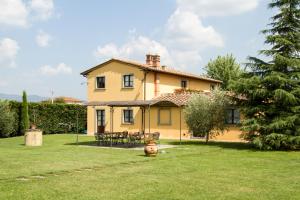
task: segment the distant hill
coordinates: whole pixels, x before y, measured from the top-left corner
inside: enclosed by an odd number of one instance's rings
[[[7,100],[12,100],[21,102],[22,100],[22,96],[20,95],[6,94],[0,93],[0,99]],[[27,98],[29,102],[39,102],[50,98],[47,97],[43,97],[36,95],[28,95]]]

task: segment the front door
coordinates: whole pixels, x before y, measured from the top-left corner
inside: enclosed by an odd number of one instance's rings
[[[99,110],[95,111],[97,112],[97,133],[104,133],[105,129],[105,110]]]

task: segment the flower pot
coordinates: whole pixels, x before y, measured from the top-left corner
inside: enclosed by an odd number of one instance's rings
[[[155,157],[156,156],[158,152],[158,148],[156,144],[154,143],[147,143],[149,144],[145,144],[144,149],[144,153],[145,151],[146,156],[153,157]]]

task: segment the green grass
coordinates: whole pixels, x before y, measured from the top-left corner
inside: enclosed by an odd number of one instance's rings
[[[29,199],[53,199],[57,200],[62,199],[168,199],[274,199],[300,199],[300,152],[262,152],[251,149],[245,144],[221,143],[212,143],[206,145],[199,141],[193,142],[186,142],[182,145],[171,149],[167,149],[155,158],[143,157],[143,151],[128,149],[120,149],[100,148],[93,145],[94,138],[83,136],[79,137],[80,145],[74,145],[76,135],[45,135],[43,147],[24,147],[22,137],[4,139],[0,139],[0,199],[6,200]],[[173,141],[165,141],[163,143],[179,144]]]

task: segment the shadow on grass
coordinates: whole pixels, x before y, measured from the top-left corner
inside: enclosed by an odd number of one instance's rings
[[[83,141],[85,142],[81,142],[75,143],[77,142],[69,143],[65,143],[65,145],[69,145],[88,146],[101,147],[105,147],[122,148],[131,148],[142,147],[145,145],[141,144],[130,145],[126,144],[112,144],[112,146],[109,144],[100,144],[99,146],[98,142],[94,141]]]
[[[252,144],[240,142],[228,142],[214,141],[210,141],[207,143],[204,141],[194,140],[190,140],[192,141],[183,141],[182,140],[181,145],[191,145],[198,146],[196,145],[203,146],[214,146],[223,148],[228,149],[245,150],[256,150],[250,145]],[[169,141],[166,143],[173,145],[180,145],[180,141]]]

